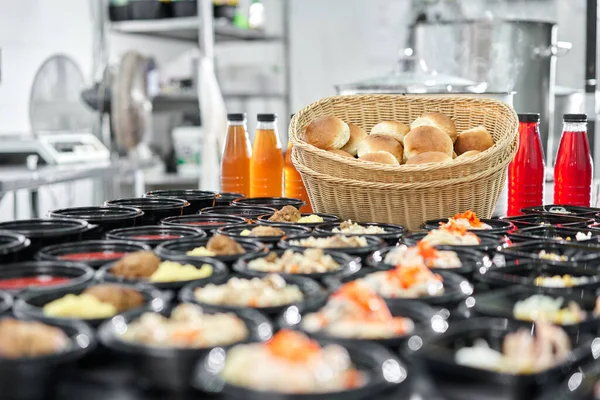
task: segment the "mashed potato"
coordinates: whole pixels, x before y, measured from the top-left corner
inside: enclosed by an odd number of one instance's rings
[[[160,264],[158,268],[151,276],[149,280],[152,282],[173,282],[184,281],[207,278],[212,275],[213,271],[212,265],[204,264],[199,268],[190,264],[183,265],[179,263],[171,261],[165,261]]]
[[[311,215],[305,216],[300,218],[297,222],[298,223],[319,223],[324,222],[324,219],[317,215],[313,214]]]
[[[61,298],[53,301],[45,305],[43,309],[45,315],[53,317],[79,318],[84,319],[108,318],[117,314],[117,310],[114,305],[102,302],[92,295],[88,294],[75,295],[69,294]]]
[[[193,256],[214,256],[217,254],[216,253],[207,249],[206,247],[202,246],[186,252],[186,255]]]

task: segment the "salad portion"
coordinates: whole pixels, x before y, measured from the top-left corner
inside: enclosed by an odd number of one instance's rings
[[[481,243],[481,239],[475,234],[468,231],[468,228],[453,221],[449,221],[447,224],[441,225],[439,229],[429,231],[429,233],[420,241],[430,244],[431,246],[448,245],[477,245]]]
[[[381,296],[385,298],[415,298],[429,296],[438,296],[444,293],[443,279],[440,275],[433,273],[428,267],[421,265],[409,265],[405,266],[399,266],[392,270],[377,272],[368,275],[358,280],[365,283]]]
[[[302,252],[296,252],[290,249],[285,251],[279,258],[276,252],[270,252],[267,256],[254,259],[248,263],[248,268],[257,271],[279,273],[302,274],[322,273],[338,271],[342,267],[329,255],[324,253],[322,249],[318,248],[310,248]]]
[[[478,218],[474,212],[469,210],[463,213],[457,214],[450,218],[447,223],[441,223],[440,226],[442,228],[447,228],[453,225],[459,226],[468,229],[480,229],[484,230],[493,228],[490,225],[483,222]]]
[[[332,295],[324,307],[317,312],[306,315],[302,322],[302,328],[309,332],[324,332],[332,336],[347,338],[370,339],[382,339],[400,336],[413,332],[414,324],[411,319],[402,317],[393,317],[385,302],[376,292],[363,282],[359,281],[354,281],[343,285]]]
[[[402,246],[397,247],[387,253],[384,262],[390,265],[424,265],[430,268],[447,268],[449,269],[462,267],[462,263],[456,252],[452,251],[441,251],[436,249],[426,242],[420,241],[417,245],[412,247]]]
[[[383,234],[388,232],[383,228],[378,226],[368,225],[361,225],[351,220],[347,220],[340,223],[339,227],[333,228],[332,231],[333,233],[352,234]]]
[[[268,218],[268,221],[274,222],[287,223],[297,223],[301,224],[306,223],[319,223],[324,222],[323,218],[319,216],[314,214],[303,216],[301,212],[295,207],[290,205],[286,205],[281,209],[275,212],[272,216]]]
[[[536,286],[558,288],[564,288],[577,286],[585,284],[590,282],[590,278],[585,276],[579,277],[575,277],[568,274],[563,275],[545,276],[539,276],[535,278],[534,283]]]
[[[316,237],[312,236],[297,240],[292,240],[288,243],[293,246],[305,247],[328,248],[350,248],[365,247],[369,245],[365,237],[357,236],[346,236],[337,234],[333,236],[323,237]]]
[[[476,341],[472,347],[465,347],[458,350],[455,354],[455,363],[466,366],[511,374],[534,374],[551,368],[565,360],[571,348],[570,340],[562,328],[545,323],[537,323],[534,335],[530,329],[522,328],[516,332],[507,334],[503,340],[502,351],[491,349],[486,341],[482,339]]]
[[[524,300],[516,302],[513,308],[513,314],[516,319],[528,321],[544,321],[562,325],[571,325],[579,323],[586,319],[586,314],[577,303],[571,301],[563,308],[564,299],[561,297],[555,299],[549,296],[536,294],[531,296]]]
[[[299,332],[288,330],[280,330],[268,343],[243,344],[234,346],[228,353],[221,376],[227,382],[234,385],[260,391],[269,391],[281,393],[302,394],[335,392],[359,388],[368,382],[363,372],[354,367],[347,351],[344,347],[335,344],[331,344],[323,346]]]

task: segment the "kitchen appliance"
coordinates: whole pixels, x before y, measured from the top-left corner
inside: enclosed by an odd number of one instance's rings
[[[555,23],[523,20],[477,19],[473,20],[443,21],[417,21],[413,28],[412,37],[415,54],[426,61],[432,68],[444,73],[458,76],[478,82],[486,82],[491,89],[509,92],[515,90],[514,106],[518,113],[540,113],[542,145],[546,147],[550,132],[554,132],[554,90],[556,57],[566,53],[571,47],[570,43],[557,41],[558,31]]]
[[[33,135],[0,135],[0,165],[28,165],[32,157],[37,156],[37,164],[49,164],[53,165],[88,162],[102,162],[110,159],[110,152],[92,133],[59,133],[53,132]]]

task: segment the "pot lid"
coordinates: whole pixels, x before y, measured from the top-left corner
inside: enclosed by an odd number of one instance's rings
[[[406,49],[400,58],[397,66],[391,73],[384,76],[348,84],[336,85],[336,88],[339,94],[360,93],[484,93],[487,89],[487,82],[479,83],[463,78],[450,75],[442,74],[428,68],[424,60],[418,58],[412,55],[412,49]]]

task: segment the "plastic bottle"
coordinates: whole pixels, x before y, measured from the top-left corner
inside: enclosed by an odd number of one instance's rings
[[[239,193],[247,196],[250,194],[250,172],[251,146],[246,127],[246,114],[228,114],[228,128],[221,159],[221,192],[228,192]]]
[[[276,114],[258,114],[257,119],[258,121],[256,135],[254,141],[250,163],[250,197],[281,197],[283,190],[283,165],[284,163],[282,151],[277,131],[277,118]]]
[[[591,198],[593,167],[587,135],[587,116],[583,114],[565,114],[563,118],[563,130],[556,158],[554,173],[554,204],[584,206],[589,207],[591,203]]]
[[[519,147],[513,161],[510,163],[508,173],[508,203],[507,216],[513,216],[522,215],[521,209],[527,207],[538,206],[543,204],[543,200],[545,177],[545,170],[544,157],[540,139],[539,126],[540,114],[519,114]]]
[[[306,189],[299,173],[296,169],[291,160],[292,145],[289,141],[285,157],[285,165],[284,169],[285,177],[285,197],[301,199],[306,203],[301,209],[301,211],[309,213],[313,211],[310,202]]]

